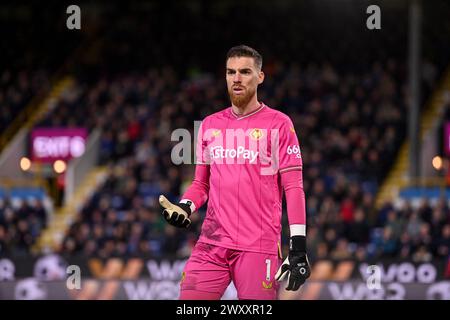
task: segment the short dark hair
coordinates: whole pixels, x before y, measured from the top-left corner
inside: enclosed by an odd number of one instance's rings
[[[254,49],[248,46],[244,45],[239,45],[233,47],[227,52],[227,62],[229,58],[236,57],[250,57],[254,59],[254,60],[255,65],[260,71],[262,67],[262,56]]]

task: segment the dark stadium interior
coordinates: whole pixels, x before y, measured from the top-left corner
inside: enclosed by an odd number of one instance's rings
[[[99,164],[110,169],[107,178],[85,202],[68,228],[56,252],[67,260],[85,258],[158,258],[183,259],[188,257],[198,237],[206,206],[192,216],[193,222],[188,230],[175,229],[164,221],[157,198],[161,193],[176,202],[194,176],[194,165],[174,165],[171,160],[172,143],[169,133],[178,128],[186,128],[193,134],[194,122],[229,105],[224,75],[225,54],[231,46],[243,43],[252,46],[262,53],[266,79],[259,89],[258,98],[268,105],[284,112],[292,118],[302,148],[304,189],[306,197],[308,255],[313,264],[319,260],[370,262],[384,261],[441,262],[450,259],[450,210],[448,198],[434,203],[423,197],[418,207],[407,201],[400,207],[389,201],[378,208],[375,204],[377,193],[394,163],[401,147],[408,135],[408,1],[373,1],[383,8],[382,29],[373,31],[365,27],[367,1],[283,1],[275,2],[257,1],[197,1],[135,1],[104,3],[80,2],[83,20],[82,29],[70,31],[65,26],[67,4],[55,2],[43,9],[38,1],[26,5],[8,4],[0,8],[0,26],[5,36],[1,42],[0,83],[0,132],[4,132],[30,103],[48,93],[57,78],[68,74],[75,80],[71,92],[57,100],[55,105],[34,127],[85,127],[90,132],[101,130]],[[0,186],[0,257],[24,258],[41,256],[32,250],[49,219],[49,214],[39,198],[32,201],[12,199],[6,187]],[[448,67],[450,53],[449,24],[450,4],[445,1],[423,1],[421,108],[424,109]],[[283,216],[283,253],[287,254],[289,233],[287,217]]]

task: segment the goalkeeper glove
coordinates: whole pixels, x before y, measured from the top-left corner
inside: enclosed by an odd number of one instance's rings
[[[191,210],[189,204],[183,203],[174,204],[169,201],[164,195],[160,195],[159,200],[160,205],[164,208],[163,213],[164,217],[168,223],[174,226],[182,228],[188,228],[192,221],[188,218],[191,214]]]
[[[306,240],[305,236],[293,236],[290,240],[290,246],[289,255],[284,261],[276,273],[275,278],[278,281],[282,281],[288,274],[288,285],[285,290],[290,290],[294,291],[298,290],[301,285],[303,285],[306,280],[310,275],[310,267],[306,252]]]

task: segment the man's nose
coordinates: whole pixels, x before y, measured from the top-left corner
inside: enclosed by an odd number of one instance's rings
[[[233,81],[236,82],[241,82],[241,77],[240,73],[236,72],[233,78]]]

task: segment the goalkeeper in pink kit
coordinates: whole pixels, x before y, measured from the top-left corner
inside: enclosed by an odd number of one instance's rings
[[[305,198],[302,179],[302,160],[298,139],[291,120],[288,116],[258,101],[257,88],[264,80],[261,55],[254,49],[244,45],[230,48],[226,62],[226,77],[231,106],[204,119],[199,130],[196,154],[197,160],[194,180],[177,204],[172,204],[162,194],[159,199],[165,219],[176,227],[189,227],[191,215],[208,201],[207,213],[203,223],[200,237],[184,269],[181,285],[180,299],[220,299],[232,280],[235,285],[239,299],[269,300],[277,298],[278,282],[287,277],[287,290],[297,290],[310,275],[310,268],[306,252],[306,227]],[[281,253],[281,223],[283,190],[285,195],[290,232],[289,256],[282,262]]]

